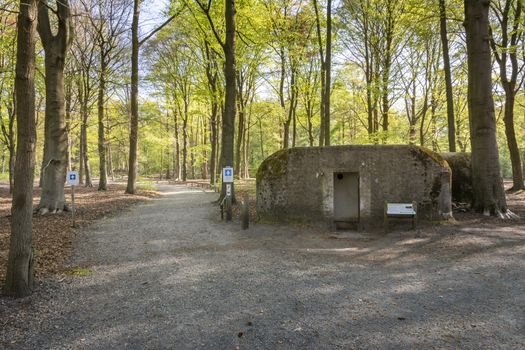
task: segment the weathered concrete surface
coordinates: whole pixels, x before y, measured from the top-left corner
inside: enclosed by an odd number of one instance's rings
[[[408,203],[414,201],[418,203],[420,219],[435,220],[440,217],[440,212],[446,210],[446,197],[450,198],[450,190],[445,194],[444,182],[450,181],[450,169],[445,161],[437,154],[420,147],[404,145],[361,145],[312,148],[296,148],[277,152],[262,163],[257,173],[257,211],[263,217],[331,224],[334,220],[334,173],[359,172],[359,198],[360,214],[359,223],[363,226],[372,226],[382,223],[385,201]]]

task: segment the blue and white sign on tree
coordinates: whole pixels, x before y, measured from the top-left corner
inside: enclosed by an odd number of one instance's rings
[[[226,183],[233,183],[234,181],[233,167],[226,167],[224,168],[223,169],[223,182]]]

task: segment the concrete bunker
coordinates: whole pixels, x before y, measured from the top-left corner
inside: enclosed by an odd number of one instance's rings
[[[257,209],[260,217],[281,220],[301,221],[344,228],[348,226],[361,228],[382,225],[385,202],[394,203],[417,203],[419,220],[437,220],[450,215],[451,199],[450,189],[451,171],[446,161],[438,154],[421,147],[406,145],[357,145],[345,146],[298,148],[279,151],[268,158],[261,164],[257,174]]]

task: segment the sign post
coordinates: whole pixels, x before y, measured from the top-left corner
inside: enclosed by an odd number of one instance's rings
[[[79,186],[79,176],[78,171],[68,171],[67,173],[66,180],[67,184],[71,186],[72,190],[71,194],[72,196],[72,209],[71,207],[72,213],[72,226],[75,227],[75,186]]]
[[[226,195],[224,205],[225,203],[226,215],[226,221],[232,221],[232,191],[234,179],[233,168],[231,167],[225,167],[222,174],[223,176],[223,183],[225,184],[226,188]]]

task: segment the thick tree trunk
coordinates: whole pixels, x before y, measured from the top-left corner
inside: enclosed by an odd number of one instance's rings
[[[23,297],[31,294],[33,286],[33,268],[34,264],[32,246],[33,183],[34,179],[36,135],[35,128],[35,85],[34,81],[36,32],[37,20],[37,0],[25,0],[21,1],[17,24],[17,43],[16,80],[15,85],[17,106],[16,110],[17,124],[17,153],[12,210],[10,247],[7,265],[6,278],[3,292],[8,296]]]
[[[234,155],[234,143],[235,131],[234,129],[236,113],[236,83],[235,36],[235,0],[226,0],[225,12],[226,32],[226,39],[223,48],[225,56],[225,80],[226,84],[225,103],[225,111],[222,126],[222,153],[221,166],[226,167],[228,166],[233,167]],[[221,198],[226,195],[226,184],[222,183]],[[232,196],[235,200],[234,187],[232,183]]]
[[[450,61],[447,25],[446,5],[444,0],[439,0],[440,14],[440,31],[442,47],[444,71],[445,77],[446,96],[447,106],[447,120],[448,134],[449,152],[456,152],[456,144],[454,108],[451,68]]]
[[[45,52],[45,86],[46,94],[44,150],[42,176],[42,193],[38,211],[42,214],[60,212],[66,209],[64,190],[65,179],[68,163],[68,138],[67,134],[64,77],[65,61],[70,39],[70,32],[69,27],[70,15],[68,1],[59,2],[57,11],[59,26],[56,35],[52,33],[48,9],[46,2],[40,2],[38,7],[39,17],[38,29]]]
[[[134,0],[134,12],[132,24],[132,34],[131,81],[131,107],[130,130],[130,143],[128,167],[128,179],[126,193],[130,194],[134,194],[136,190],[136,186],[137,170],[138,166],[137,161],[138,139],[138,93],[139,71],[138,60],[139,62],[139,40],[138,33],[140,9],[140,0]]]
[[[40,214],[60,212],[65,208],[65,201],[64,188],[67,165],[67,135],[65,123],[65,116],[63,82],[63,66],[57,67],[50,63],[46,63],[46,116],[45,129],[44,152],[44,166],[42,170],[43,175],[42,192],[39,208]],[[45,55],[50,60],[55,59]]]
[[[496,135],[496,125],[492,92],[492,81],[491,77],[492,67],[491,52],[489,42],[489,23],[488,16],[490,0],[465,0],[465,21],[468,64],[468,99],[472,156],[472,173],[474,198],[472,208],[487,215],[496,215],[503,216],[507,211],[506,199],[500,169],[498,149]]]

